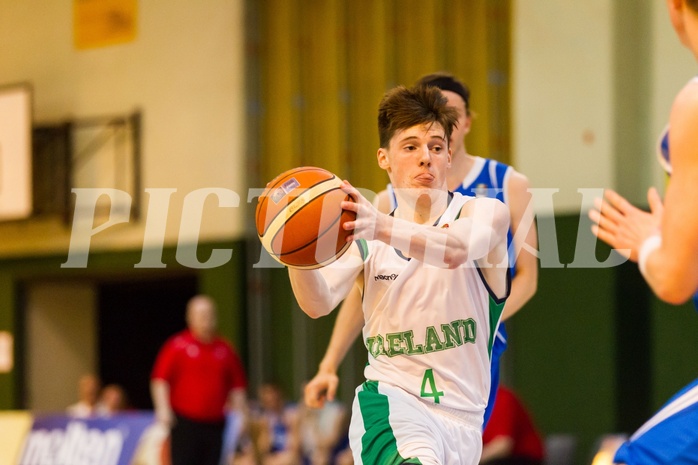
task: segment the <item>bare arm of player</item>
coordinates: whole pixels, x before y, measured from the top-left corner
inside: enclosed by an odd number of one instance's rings
[[[312,318],[328,315],[349,293],[357,277],[363,270],[363,260],[357,245],[353,243],[344,255],[334,262],[321,268],[310,270],[305,270],[289,267],[288,271],[293,292],[301,309]]]
[[[364,324],[364,319],[361,304],[361,294],[358,287],[354,286],[340,307],[328,346],[317,373],[307,384],[304,390],[304,401],[309,407],[321,408],[326,400],[334,400],[339,381],[337,374],[337,370],[353,342],[359,335]]]
[[[356,212],[358,219],[344,223],[345,229],[354,229],[354,234],[346,240],[366,239],[377,240],[389,244],[420,261],[437,267],[455,268],[470,260],[474,261],[484,259],[493,264],[506,257],[506,236],[509,225],[509,210],[501,201],[487,198],[477,198],[469,201],[462,208],[460,218],[448,228],[439,228],[428,225],[423,225],[391,216],[380,212],[345,180],[340,187],[358,201],[354,202],[342,202],[342,208]],[[500,258],[502,243],[504,243],[504,256]]]
[[[670,118],[670,136],[669,144],[671,152],[672,175],[667,189],[661,226],[661,246],[649,255],[645,267],[644,276],[658,297],[670,303],[677,304],[685,302],[695,293],[698,286],[698,217],[694,203],[698,196],[698,142],[698,81],[692,80],[678,95],[673,105]]]
[[[537,292],[538,272],[538,260],[535,254],[537,250],[537,231],[528,179],[520,173],[514,172],[508,180],[508,190],[509,194],[508,203],[510,209],[511,225],[516,267],[516,271],[511,283],[511,291],[504,309],[502,318],[506,320],[520,310],[533,296]]]
[[[698,253],[698,217],[695,213],[694,199],[698,198],[698,143],[698,134],[695,130],[698,125],[698,82],[692,81],[678,95],[672,108],[670,119],[670,140],[672,173],[663,206],[655,189],[649,189],[648,196],[651,213],[645,212],[631,205],[624,198],[612,191],[606,191],[604,201],[596,201],[596,209],[588,213],[594,223],[592,230],[598,237],[632,260],[638,261],[640,253],[644,248],[643,274],[649,285],[660,299],[673,304],[683,303],[693,295],[698,287],[698,260],[694,260]]]

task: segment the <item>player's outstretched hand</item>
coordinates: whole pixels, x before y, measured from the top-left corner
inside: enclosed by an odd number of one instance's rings
[[[662,202],[656,189],[651,188],[648,193],[648,198],[651,212],[644,211],[634,206],[613,190],[606,190],[603,199],[597,198],[594,202],[594,208],[589,211],[589,216],[593,223],[591,230],[597,237],[611,246],[619,253],[637,263],[639,250],[646,237],[658,233],[663,213],[663,207]]]
[[[356,220],[345,222],[343,226],[345,230],[353,230],[353,234],[347,237],[347,241],[353,241],[359,239],[373,240],[387,215],[379,212],[373,204],[369,201],[354,187],[345,179],[340,186],[343,191],[351,196],[356,201],[343,201],[341,205],[342,209],[352,211],[356,213]]]
[[[326,401],[332,401],[335,397],[339,381],[338,377],[336,373],[319,371],[306,385],[304,389],[304,400],[306,405],[311,408],[322,408]]]

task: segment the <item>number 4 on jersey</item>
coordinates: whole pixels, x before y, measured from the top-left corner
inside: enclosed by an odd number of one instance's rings
[[[445,395],[443,391],[437,391],[436,384],[434,378],[432,369],[426,369],[422,382],[420,396],[425,398],[430,397],[434,398],[434,403],[439,404],[440,402],[440,397]]]

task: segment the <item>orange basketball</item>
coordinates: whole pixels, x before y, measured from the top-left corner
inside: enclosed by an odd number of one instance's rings
[[[344,230],[342,226],[346,221],[353,221],[356,216],[354,212],[342,210],[341,201],[353,199],[340,189],[341,180],[331,172],[318,167],[299,167],[282,173],[270,182],[258,200],[255,219],[257,232],[262,244],[272,257],[286,266],[303,269],[313,269],[329,264],[341,256],[351,244],[345,240],[353,232]]]

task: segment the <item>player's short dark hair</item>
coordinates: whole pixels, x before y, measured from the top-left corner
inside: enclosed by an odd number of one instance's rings
[[[465,103],[466,115],[470,115],[470,90],[466,85],[451,74],[446,72],[437,72],[422,76],[417,82],[418,85],[424,85],[436,87],[443,91],[450,91],[459,95]]]
[[[448,104],[447,100],[438,88],[432,86],[416,85],[412,87],[399,86],[387,92],[380,102],[378,116],[378,124],[380,143],[381,148],[387,148],[391,139],[397,131],[403,130],[417,125],[439,123],[445,131],[446,141],[450,140],[451,133],[457,122],[458,115],[456,110]]]

